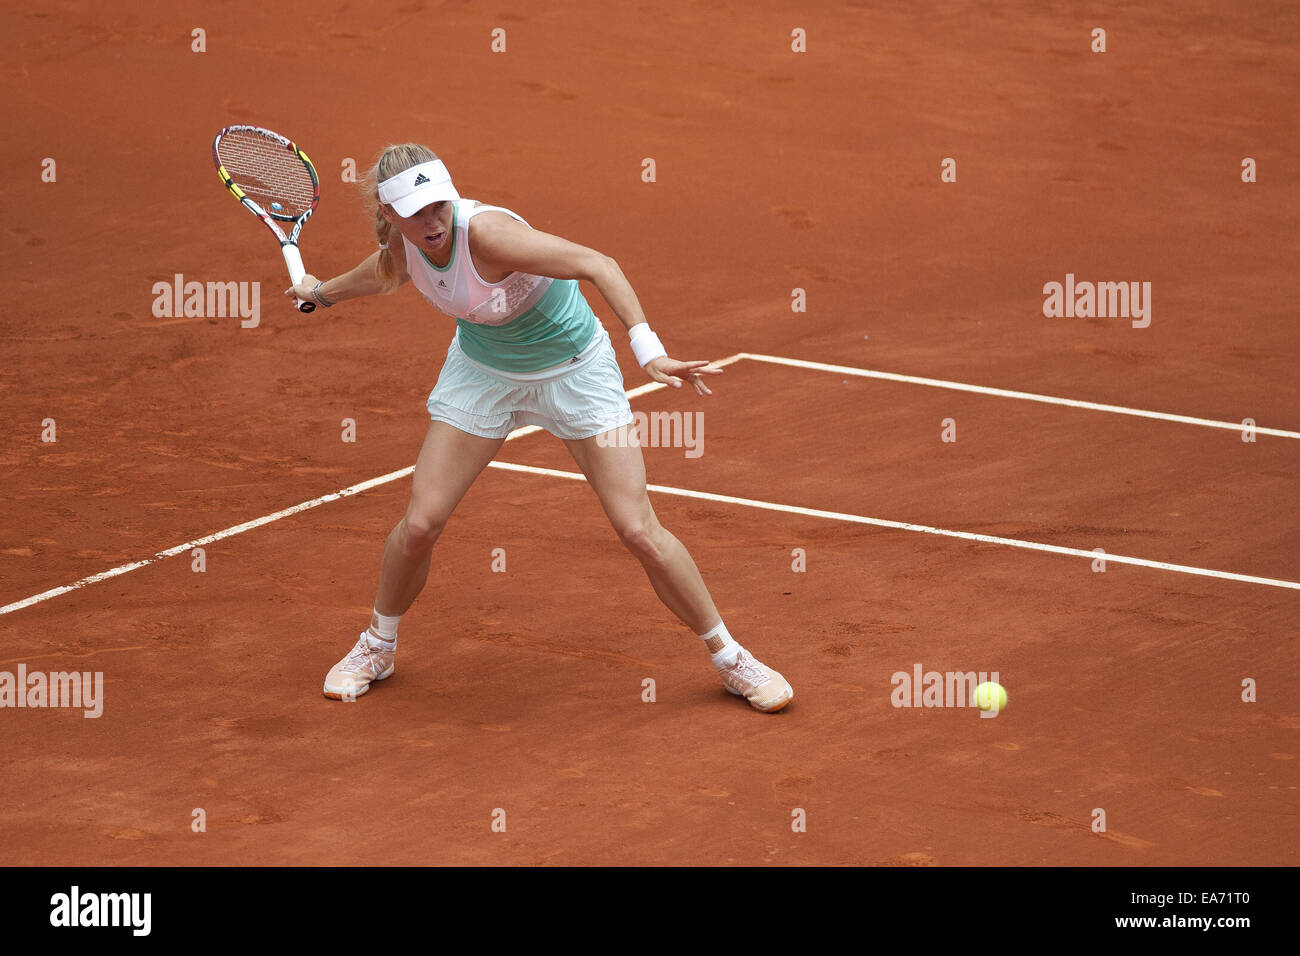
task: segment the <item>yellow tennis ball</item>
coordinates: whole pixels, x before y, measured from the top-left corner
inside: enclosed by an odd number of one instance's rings
[[[985,682],[980,684],[975,688],[973,696],[973,705],[984,711],[992,710],[997,711],[1007,707],[1007,693],[1001,685],[995,682]]]

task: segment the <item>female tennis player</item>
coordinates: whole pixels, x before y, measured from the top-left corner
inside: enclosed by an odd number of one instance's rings
[[[647,495],[644,462],[610,337],[579,290],[578,279],[591,281],[627,329],[633,354],[651,379],[678,388],[687,380],[700,396],[711,394],[704,377],[722,372],[705,361],[672,360],[647,323],[633,289],[612,257],[532,228],[515,212],[460,197],[443,163],[425,145],[405,144],[387,147],[370,173],[379,248],[352,270],[323,282],[310,274],[285,293],[329,307],[343,300],[392,291],[410,280],[432,306],[456,319],[457,329],[426,407],[432,420],[417,461],[408,509],[387,538],[371,621],[350,652],[325,676],[324,695],[336,699],[353,699],[393,673],[399,621],[426,584],[433,547],[458,502],[516,427],[537,424],[562,440],[591,485],[620,540],[641,563],[664,605],[703,640],[726,689],[765,713],[782,709],[794,692],[781,674],[759,662],[730,635],[686,547],[659,524]]]

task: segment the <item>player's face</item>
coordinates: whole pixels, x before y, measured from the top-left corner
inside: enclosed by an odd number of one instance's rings
[[[453,210],[453,203],[449,201],[439,201],[426,206],[409,217],[400,217],[390,207],[386,207],[386,218],[414,245],[439,261],[450,248],[450,244]]]

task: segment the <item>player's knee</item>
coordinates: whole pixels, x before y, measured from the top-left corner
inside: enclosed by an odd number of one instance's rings
[[[404,553],[413,556],[424,554],[432,548],[446,524],[446,517],[433,512],[411,509],[403,520],[401,540]]]
[[[661,563],[667,543],[667,534],[654,518],[623,522],[616,525],[616,530],[621,541],[630,552],[642,562]]]

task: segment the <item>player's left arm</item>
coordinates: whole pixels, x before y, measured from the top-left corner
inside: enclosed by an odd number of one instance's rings
[[[578,279],[592,282],[628,331],[647,320],[635,293],[618,264],[612,257],[560,237],[536,230],[502,213],[477,216],[470,223],[472,253],[475,261],[486,268],[479,271],[517,271],[559,279]],[[680,361],[664,356],[647,362],[644,370],[654,380],[677,387],[681,386],[679,375],[688,374],[698,394],[712,394],[701,378],[702,374],[720,374],[723,369],[710,367],[708,361]]]

